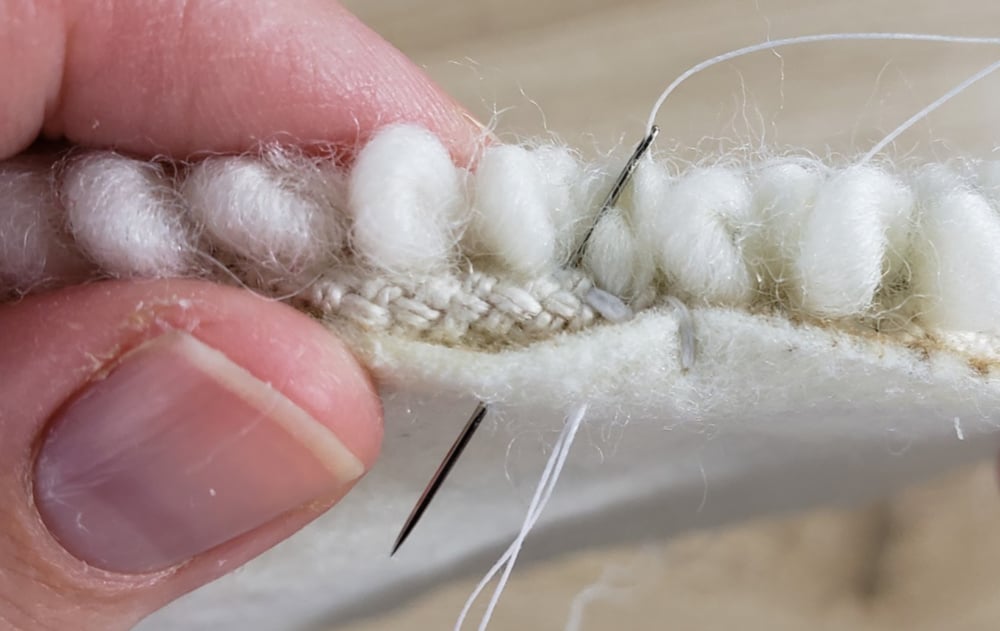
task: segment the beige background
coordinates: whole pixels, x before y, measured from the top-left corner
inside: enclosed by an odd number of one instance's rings
[[[562,629],[574,610],[583,611],[581,629],[947,629],[1000,629],[1000,504],[991,466],[984,465],[874,506],[777,518],[667,541],[648,541],[613,549],[586,549],[567,559],[518,569],[490,629]],[[1000,35],[1000,4],[987,0],[683,0],[660,2],[650,0],[352,0],[347,5],[420,64],[473,112],[506,139],[552,134],[592,154],[635,142],[658,92],[688,66],[725,51],[765,39],[829,31],[928,31],[967,35]],[[783,49],[780,54],[764,53],[713,69],[682,87],[657,118],[664,131],[658,146],[683,159],[801,148],[833,158],[865,149],[922,106],[1000,55],[1000,47],[935,46],[897,43],[838,43]],[[990,155],[997,144],[996,101],[1000,75],[973,88],[901,138],[891,154],[897,159]],[[448,629],[479,576],[469,576],[375,620],[348,626],[349,631]]]

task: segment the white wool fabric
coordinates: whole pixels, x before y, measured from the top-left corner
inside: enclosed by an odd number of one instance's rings
[[[742,174],[723,168],[698,169],[682,178],[671,178],[664,167],[645,161],[636,172],[635,209],[639,225],[650,252],[658,261],[673,293],[683,299],[704,303],[737,305],[749,303],[755,290],[743,252],[743,242],[746,230],[750,227],[752,194]]]
[[[913,248],[914,260],[912,285],[922,318],[936,328],[951,330],[1000,331],[1000,258],[996,255],[1000,236],[1000,213],[986,198],[972,190],[957,176],[940,167],[928,167],[922,174],[920,185],[923,189],[918,210],[916,235]]]
[[[892,281],[891,275],[899,271],[900,265],[890,266],[890,259],[898,262],[909,248],[908,240],[912,223],[913,195],[893,176],[865,167],[855,167],[836,174],[819,188],[807,217],[796,217],[802,223],[793,271],[798,282],[796,298],[803,310],[824,317],[841,317],[868,311],[873,306],[878,289],[884,283]],[[850,257],[840,257],[846,248],[852,253]],[[830,263],[839,259],[841,264],[835,266]]]
[[[0,294],[16,295],[89,277],[191,275],[244,284],[316,314],[351,345],[379,380],[387,403],[385,456],[357,490],[319,523],[238,573],[188,596],[143,624],[150,629],[306,628],[382,609],[438,580],[481,567],[482,553],[506,544],[519,529],[525,501],[569,410],[586,404],[588,412],[548,511],[526,543],[527,557],[592,542],[663,533],[817,503],[869,499],[956,464],[993,453],[1000,420],[1000,247],[1000,166],[989,161],[899,169],[794,156],[678,169],[660,157],[645,157],[613,209],[599,208],[622,164],[609,158],[590,165],[560,145],[489,146],[473,171],[455,166],[441,142],[421,127],[393,124],[372,138],[349,167],[273,146],[254,156],[213,156],[188,164],[149,163],[102,151],[0,164]],[[454,477],[398,559],[387,559],[393,535],[477,399],[494,411]],[[571,268],[571,255],[583,245],[582,264]]]
[[[528,277],[552,270],[556,265],[556,229],[549,197],[544,167],[532,152],[523,147],[500,145],[486,149],[477,167],[475,178],[475,201],[473,206],[467,238],[474,254],[498,258],[503,265],[518,274]],[[523,238],[528,233],[532,238]]]
[[[192,228],[182,212],[180,197],[164,175],[160,165],[138,161],[112,153],[91,153],[70,161],[62,177],[61,197],[65,207],[68,224],[81,251],[109,275],[117,277],[149,277],[186,275],[194,269],[196,251]]]
[[[797,263],[801,250],[803,231],[814,206],[817,193],[826,176],[824,168],[812,161],[782,161],[762,167],[755,175],[755,228],[748,232],[745,247],[747,259],[759,275],[762,290],[766,295],[775,297],[791,292],[801,294],[802,281],[797,276]]]
[[[595,177],[594,171],[586,172],[575,155],[566,147],[547,145],[531,148],[509,145],[493,145],[485,148],[477,166],[470,192],[473,198],[468,220],[465,245],[468,254],[499,262],[502,269],[526,278],[537,277],[564,265],[591,224],[597,209],[594,202],[604,178]]]
[[[429,131],[409,125],[389,126],[378,134],[361,150],[351,172],[348,186],[349,198],[348,207],[353,221],[352,244],[370,265],[395,273],[443,271],[447,268],[462,227],[462,208],[465,204],[460,175],[443,144]]]
[[[246,157],[211,157],[193,166],[184,179],[181,190],[193,220],[203,228],[204,237],[213,252],[222,252],[234,257],[244,266],[259,273],[281,274],[285,277],[298,278],[304,274],[314,274],[337,260],[345,242],[343,176],[330,161],[314,160],[296,153],[286,153],[272,149],[265,152],[261,159]]]
[[[940,347],[902,344],[718,307],[691,309],[698,344],[694,363],[682,370],[676,312],[661,308],[648,309],[626,323],[598,327],[503,353],[475,352],[386,335],[367,337],[362,354],[382,383],[386,408],[386,436],[381,461],[337,508],[298,535],[236,573],[182,599],[139,626],[144,631],[184,629],[313,629],[392,608],[440,582],[464,575],[472,586],[516,535],[541,471],[573,401],[591,405],[550,504],[527,541],[520,565],[585,546],[673,534],[767,513],[826,504],[873,500],[953,466],[994,455],[1000,414],[1000,386],[971,366],[969,358],[979,355],[996,367],[1000,355],[987,337],[945,336]],[[391,559],[388,552],[400,526],[479,396],[497,406],[406,545]],[[965,346],[968,354],[943,350]]]
[[[64,216],[56,198],[56,189],[53,184],[50,165],[39,159],[22,158],[0,163],[0,297],[12,293],[19,294],[84,278],[90,271],[78,249],[62,228]]]
[[[592,274],[596,285],[612,294],[628,300],[635,300],[651,287],[656,269],[655,261],[643,247],[650,242],[640,238],[629,224],[624,214],[618,208],[612,208],[598,219],[586,250],[583,263],[585,268]]]

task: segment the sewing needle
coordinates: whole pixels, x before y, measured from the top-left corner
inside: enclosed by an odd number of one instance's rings
[[[652,125],[647,134],[636,147],[626,164],[616,179],[610,191],[584,236],[580,244],[574,252],[569,262],[570,268],[576,268],[582,263],[586,248],[596,228],[601,217],[614,207],[642,157],[648,150],[660,131],[657,125]]]
[[[460,456],[466,447],[488,411],[488,407],[484,402],[480,401],[460,434],[447,453],[407,519],[398,535],[391,552],[390,556],[394,555],[410,534],[436,494]]]
[[[487,403],[480,401],[462,431],[449,450],[414,507],[399,533],[390,554],[391,557],[397,552],[413,530],[466,447],[488,411]],[[652,125],[647,134],[637,146],[615,181],[610,191],[579,246],[570,259],[570,267],[578,267],[581,263],[588,243],[601,217],[615,205],[643,155],[647,152],[659,131],[658,126]]]

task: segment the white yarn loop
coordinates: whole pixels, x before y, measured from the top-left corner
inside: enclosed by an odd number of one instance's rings
[[[389,273],[404,274],[414,271],[431,272],[447,269],[453,246],[461,231],[464,218],[462,211],[467,205],[461,183],[461,176],[440,140],[426,129],[411,125],[392,125],[376,134],[359,153],[349,178],[347,209],[353,219],[353,244],[366,262]]]
[[[191,167],[179,187],[192,219],[201,227],[204,241],[216,252],[232,260],[230,264],[250,275],[283,278],[309,279],[337,260],[344,242],[344,223],[337,208],[343,206],[343,176],[331,165],[294,152],[269,149],[259,159],[247,156],[227,157],[211,157]]]
[[[979,81],[992,74],[1000,68],[1000,60],[984,68],[961,82],[913,115],[901,124],[870,149],[860,160],[861,164],[869,161],[890,144],[900,135],[934,111]]]
[[[736,49],[716,56],[696,64],[681,74],[668,85],[654,103],[646,124],[646,134],[650,132],[655,124],[656,118],[665,101],[679,86],[693,76],[713,66],[758,52],[772,50],[788,46],[812,43],[839,41],[903,41],[982,45],[1000,45],[1000,37],[981,37],[957,36],[923,33],[859,32],[831,33],[799,36],[770,40]],[[980,79],[1000,68],[1000,61],[981,71],[944,95],[910,121],[905,123],[878,146],[869,153],[874,155],[914,122]],[[867,156],[861,161],[867,161],[871,156]]]
[[[0,163],[0,299],[6,293],[21,294],[62,282],[66,283],[87,275],[89,267],[82,254],[62,228],[66,222],[60,208],[47,165],[38,159],[22,158]]]
[[[98,265],[109,275],[117,277],[151,277],[184,275],[194,271],[197,251],[191,223],[184,215],[179,195],[171,186],[160,165],[135,160],[109,152],[97,152],[72,159],[66,167],[62,179],[61,199],[66,209],[66,218],[80,251]]]

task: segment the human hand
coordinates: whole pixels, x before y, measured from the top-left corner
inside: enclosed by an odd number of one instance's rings
[[[193,281],[103,282],[42,294],[0,308],[0,626],[17,629],[125,629],[169,601],[233,569],[291,534],[339,500],[374,460],[381,440],[381,414],[374,388],[361,367],[326,329],[290,308],[236,290]],[[199,151],[243,151],[268,138],[356,144],[382,124],[401,120],[418,121],[439,134],[459,160],[469,155],[480,129],[404,57],[330,0],[128,0],[0,0],[0,159],[15,155],[41,136],[146,155],[163,154],[180,158]]]

